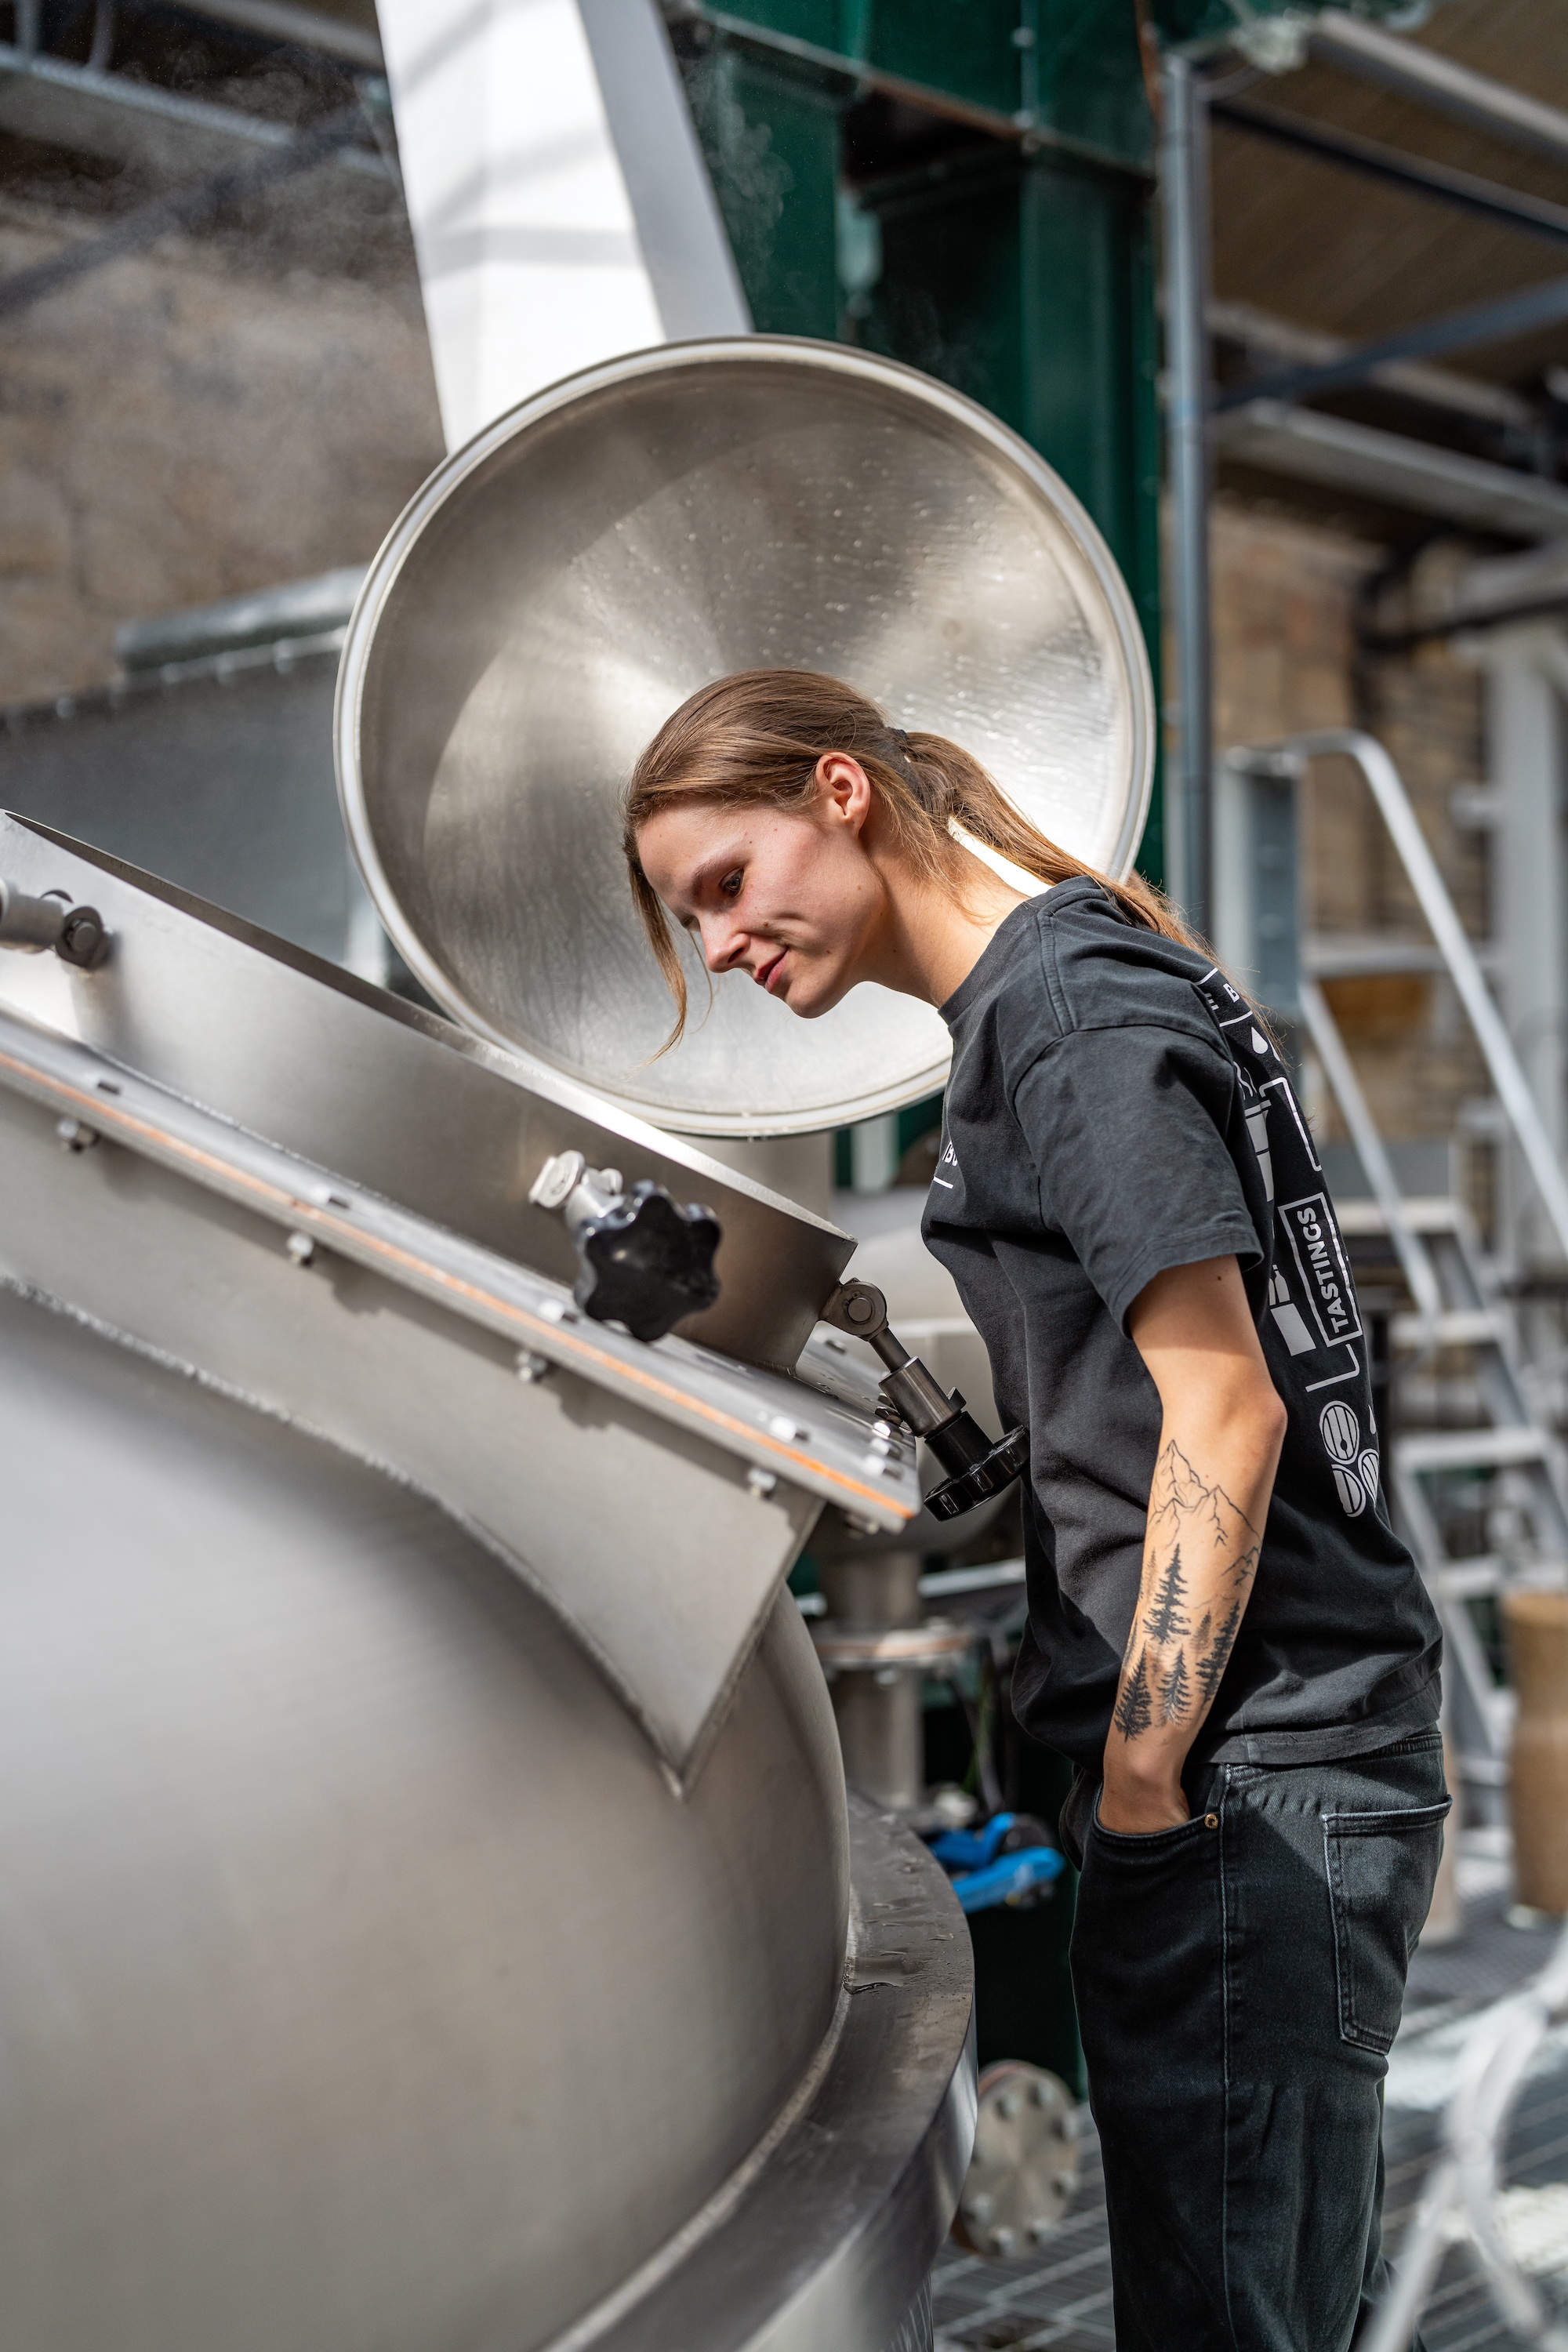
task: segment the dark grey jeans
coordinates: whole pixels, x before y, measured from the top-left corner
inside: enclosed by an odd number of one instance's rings
[[[1349,2352],[1385,2285],[1381,2238],[1383,2075],[1400,2014],[1408,1960],[1429,1906],[1448,1805],[1436,1727],[1368,1756],[1284,1768],[1207,1764],[1188,1773],[1189,1822],[1147,1837],[1112,1833],[1098,1822],[1098,1790],[1074,1786],[1063,1828],[1082,1824],[1083,1862],[1070,1957],[1092,2106],[1104,2156],[1118,2352]]]

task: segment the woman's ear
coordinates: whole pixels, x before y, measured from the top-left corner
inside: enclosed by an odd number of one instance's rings
[[[865,771],[850,755],[837,752],[826,752],[819,757],[816,772],[824,814],[830,821],[845,824],[858,835],[872,811],[872,788]]]

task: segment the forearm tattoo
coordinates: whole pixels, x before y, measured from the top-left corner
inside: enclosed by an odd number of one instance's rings
[[[1219,1485],[1207,1483],[1173,1439],[1158,1457],[1151,1496],[1142,1591],[1124,1658],[1112,1724],[1128,1742],[1161,1726],[1195,1727],[1212,1703],[1231,1654],[1258,1564],[1261,1538],[1248,1519]]]

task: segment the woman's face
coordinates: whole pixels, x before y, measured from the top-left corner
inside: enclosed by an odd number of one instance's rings
[[[828,753],[817,765],[817,803],[808,813],[790,814],[764,806],[679,803],[649,818],[639,829],[637,844],[645,875],[673,917],[698,938],[707,967],[715,973],[742,971],[800,1017],[814,1018],[830,1010],[860,978],[885,907],[885,890],[862,840],[872,801],[865,772],[847,756]]]

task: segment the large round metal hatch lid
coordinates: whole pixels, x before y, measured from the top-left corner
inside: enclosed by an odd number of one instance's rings
[[[663,1126],[697,1134],[786,1134],[862,1118],[917,1098],[943,1081],[949,1040],[934,1010],[864,986],[825,1018],[805,1024],[739,975],[707,986],[693,955],[693,1020],[679,1049],[654,1060],[672,1017],[668,998],[633,913],[619,847],[616,798],[643,744],[690,691],[726,673],[767,664],[822,669],[851,682],[881,703],[896,726],[947,732],[983,760],[1017,805],[1061,846],[1118,876],[1130,866],[1147,806],[1154,740],[1150,673],[1131,600],[1100,535],[1051,468],[984,409],[913,371],[843,346],[754,337],[658,349],[578,375],[513,410],[439,467],[404,514],[372,566],[349,630],[339,690],[338,773],[350,835],[380,915],[411,967],[453,1017],[531,1062],[580,1079]]]

